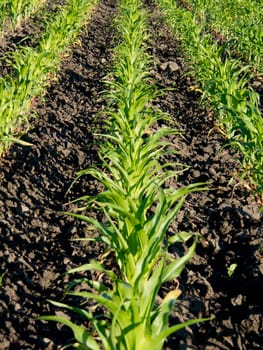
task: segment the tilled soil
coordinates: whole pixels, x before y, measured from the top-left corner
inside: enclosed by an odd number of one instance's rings
[[[93,14],[87,30],[80,36],[81,44],[72,48],[72,54],[64,60],[57,80],[52,82],[43,102],[37,101],[36,110],[39,116],[24,139],[32,143],[33,147],[12,146],[7,156],[1,160],[0,197],[0,274],[4,274],[0,291],[1,324],[0,329],[0,349],[57,349],[73,340],[71,331],[55,323],[38,321],[34,318],[43,314],[62,314],[62,310],[52,307],[45,299],[61,300],[69,279],[65,271],[99,256],[103,251],[102,247],[70,239],[86,235],[85,225],[69,216],[60,214],[60,210],[72,210],[72,205],[69,201],[83,194],[99,191],[98,184],[90,179],[81,179],[68,191],[77,171],[97,162],[97,142],[93,133],[102,129],[103,120],[100,113],[105,108],[101,93],[104,88],[102,80],[110,69],[111,55],[116,39],[112,22],[117,13],[114,0],[103,0]],[[200,96],[191,78],[184,75],[186,68],[179,46],[161,20],[155,8],[148,4],[151,19],[149,25],[151,33],[150,50],[155,62],[152,72],[153,80],[160,88],[169,88],[155,103],[164,111],[170,114],[172,124],[183,132],[183,137],[176,136],[173,141],[179,152],[172,160],[189,165],[189,169],[180,176],[174,186],[182,186],[196,182],[209,182],[210,190],[196,193],[189,196],[183,208],[170,229],[171,233],[183,230],[199,232],[201,237],[195,256],[187,266],[179,281],[183,292],[171,318],[171,322],[215,315],[214,319],[174,334],[167,342],[165,348],[173,350],[210,350],[215,349],[248,350],[261,349],[263,341],[262,293],[263,289],[262,226],[258,203],[248,189],[232,178],[238,169],[238,156],[226,148],[222,149],[225,139],[215,126],[215,121],[211,112],[200,108]],[[238,264],[231,278],[227,275],[228,267],[232,264]],[[172,286],[163,286],[162,293],[166,293]]]

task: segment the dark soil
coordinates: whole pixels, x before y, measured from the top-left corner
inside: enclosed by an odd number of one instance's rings
[[[112,49],[116,41],[114,30],[111,25],[116,13],[114,0],[103,0],[93,15],[87,29],[81,36],[81,45],[72,48],[72,55],[64,59],[58,80],[52,82],[43,103],[38,100],[36,108],[39,118],[34,120],[31,129],[23,138],[32,143],[33,147],[12,146],[8,155],[1,160],[0,197],[0,275],[4,273],[0,293],[1,324],[0,329],[0,349],[57,349],[73,340],[71,331],[55,323],[38,321],[33,318],[45,314],[62,314],[61,310],[51,306],[45,299],[61,300],[69,279],[65,271],[99,256],[103,252],[101,247],[70,239],[87,235],[84,224],[69,216],[60,214],[61,210],[73,210],[69,201],[84,194],[97,192],[99,186],[90,179],[81,179],[68,191],[77,171],[97,162],[97,145],[94,132],[102,129],[103,121],[100,113],[105,107],[100,93],[104,88],[102,80],[109,71]],[[175,334],[168,340],[165,348],[173,350],[210,350],[214,349],[245,350],[261,349],[263,341],[262,294],[263,290],[262,225],[258,204],[248,189],[237,180],[231,180],[238,170],[238,156],[226,149],[221,150],[225,140],[217,128],[211,112],[200,108],[200,94],[193,89],[194,81],[184,75],[186,68],[179,46],[161,20],[153,7],[150,24],[152,53],[156,62],[152,72],[154,82],[161,88],[172,87],[155,103],[164,111],[168,112],[175,127],[183,131],[184,138],[176,136],[173,141],[179,151],[173,160],[183,162],[191,167],[178,180],[177,187],[200,181],[209,182],[211,190],[196,193],[189,196],[182,210],[170,229],[171,233],[181,230],[198,231],[202,236],[195,256],[184,271],[179,282],[183,292],[171,318],[171,323],[215,314],[215,319],[184,330]],[[228,277],[227,268],[234,263],[238,265],[232,277]],[[174,286],[163,286],[164,293]]]

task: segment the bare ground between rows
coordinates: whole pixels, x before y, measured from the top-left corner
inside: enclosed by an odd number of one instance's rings
[[[103,103],[98,101],[103,87],[101,80],[109,70],[110,52],[113,43],[111,23],[116,11],[110,0],[101,3],[93,15],[87,30],[81,37],[81,46],[74,47],[72,54],[63,61],[58,80],[53,82],[46,96],[44,105],[39,102],[38,110],[39,118],[35,120],[30,132],[23,138],[35,145],[29,148],[24,148],[14,145],[6,158],[1,160],[0,204],[1,208],[0,217],[0,259],[1,273],[5,273],[0,293],[1,324],[0,329],[0,349],[57,349],[59,345],[67,343],[72,337],[71,331],[64,329],[60,332],[60,326],[50,323],[45,324],[33,318],[44,313],[54,313],[55,309],[50,309],[46,299],[61,300],[66,286],[67,276],[63,275],[70,267],[77,266],[98,255],[100,247],[69,241],[75,237],[84,235],[84,225],[66,216],[60,215],[58,211],[71,209],[66,203],[71,199],[88,192],[97,191],[96,185],[86,180],[75,185],[71,192],[66,193],[78,170],[85,168],[96,161],[96,145],[93,139],[93,133],[97,128],[97,115],[103,108]]]
[[[85,225],[67,216],[59,215],[58,211],[72,208],[66,202],[83,194],[96,192],[99,186],[89,179],[82,179],[67,193],[76,171],[97,162],[97,147],[93,131],[98,131],[103,123],[98,114],[104,107],[99,94],[103,89],[102,79],[108,71],[114,39],[111,24],[116,12],[114,3],[110,0],[103,1],[93,15],[87,32],[81,36],[81,46],[73,48],[73,54],[64,61],[58,81],[53,82],[43,104],[39,103],[38,108],[39,118],[24,139],[35,144],[31,149],[14,145],[6,158],[1,160],[0,201],[0,273],[5,273],[0,291],[0,349],[56,349],[72,340],[72,333],[64,327],[51,323],[38,322],[33,318],[41,314],[59,312],[47,303],[46,299],[62,300],[68,277],[63,274],[68,269],[100,255],[102,247],[69,241],[73,237],[86,235]],[[173,186],[180,186],[199,181],[209,181],[214,189],[189,196],[182,211],[171,227],[171,234],[180,230],[191,230],[200,232],[203,238],[198,246],[196,255],[180,278],[180,287],[183,291],[170,322],[215,314],[215,320],[181,331],[170,338],[166,345],[166,350],[191,349],[238,349],[247,350],[260,349],[262,342],[262,269],[261,222],[253,196],[235,181],[228,187],[228,183],[237,168],[237,162],[227,149],[220,153],[224,140],[214,127],[214,120],[210,112],[200,109],[198,102],[200,96],[190,88],[194,82],[183,76],[185,65],[177,44],[161,21],[158,13],[152,8],[151,22],[152,52],[156,63],[152,72],[154,81],[161,87],[172,87],[156,103],[171,115],[171,122],[184,133],[184,138],[175,137],[173,141],[179,152],[172,160],[184,162],[191,167]],[[227,267],[236,262],[237,267],[232,278],[227,277]],[[172,285],[167,285],[162,289],[162,293],[168,292]]]

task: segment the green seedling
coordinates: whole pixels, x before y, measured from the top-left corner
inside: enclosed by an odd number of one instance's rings
[[[33,14],[39,10],[44,4],[46,0],[0,0],[0,25],[1,35],[4,36],[5,34],[5,28],[6,22],[8,19],[11,24],[13,30],[17,29],[17,28]]]
[[[229,278],[232,278],[235,271],[238,265],[236,263],[232,263],[227,269],[227,273]]]
[[[3,285],[3,281],[4,277],[6,274],[6,272],[2,272],[4,273],[0,274],[0,287],[4,286]]]
[[[73,306],[52,301],[54,305],[77,313],[92,324],[95,335],[84,327],[75,324],[66,318],[54,316],[44,316],[40,319],[57,321],[70,327],[74,334],[79,349],[142,350],[161,350],[168,336],[179,329],[206,320],[201,318],[169,326],[169,317],[180,293],[176,286],[161,302],[157,302],[157,296],[162,285],[177,278],[181,273],[189,259],[194,255],[197,238],[194,234],[182,232],[167,239],[167,231],[182,206],[187,195],[204,188],[203,184],[190,185],[184,188],[171,189],[166,186],[168,180],[177,176],[176,166],[172,164],[162,164],[160,160],[167,148],[172,146],[168,139],[170,135],[179,132],[168,127],[162,127],[145,137],[146,131],[153,130],[158,120],[166,121],[167,117],[153,107],[153,100],[158,92],[150,83],[150,58],[146,53],[145,47],[148,37],[145,14],[141,9],[139,0],[122,1],[120,8],[121,15],[116,24],[121,36],[120,44],[115,51],[115,62],[112,74],[106,82],[108,89],[105,93],[108,103],[107,115],[108,119],[107,132],[101,136],[103,141],[99,152],[101,163],[101,168],[92,167],[79,172],[78,177],[88,175],[98,180],[103,186],[104,190],[94,197],[86,196],[78,199],[87,203],[85,208],[88,212],[95,209],[103,214],[103,221],[94,219],[91,215],[72,213],[68,214],[86,222],[89,226],[93,226],[99,234],[94,240],[104,244],[107,251],[112,252],[115,259],[116,273],[106,269],[100,262],[92,261],[68,272],[84,274],[83,278],[72,282],[67,292],[70,296],[79,297],[84,304],[93,300],[95,306],[102,307],[105,311],[103,315],[98,315],[90,308]],[[169,253],[173,245],[190,241],[189,247],[185,254],[177,257]],[[97,281],[90,280],[87,276],[95,270],[102,277]],[[82,283],[86,285],[83,291],[74,291],[74,287]]]
[[[34,113],[31,113],[32,103],[37,96],[42,96],[45,92],[47,86],[51,79],[58,70],[60,61],[70,44],[72,44],[81,28],[89,20],[89,15],[96,2],[89,0],[70,0],[48,23],[42,38],[36,48],[26,47],[21,47],[21,49],[7,55],[6,60],[7,64],[12,67],[12,73],[4,78],[0,78],[0,98],[1,102],[0,109],[0,155],[10,145],[10,141],[17,140],[22,133],[24,129],[30,125],[29,121]]]
[[[212,32],[216,33],[215,37],[223,38],[226,46],[234,51],[237,55],[242,57],[257,70],[261,74],[263,74],[263,50],[262,43],[263,35],[262,24],[263,18],[262,5],[257,1],[238,0],[238,2],[234,2],[231,0],[222,1],[212,0],[207,1],[191,0],[187,2],[189,3],[193,12],[197,18],[206,23],[206,30]]]
[[[251,189],[255,190],[259,197],[262,197],[263,190],[262,186],[263,180],[263,131],[262,116],[259,109],[259,96],[249,85],[251,66],[242,66],[240,60],[231,58],[229,51],[215,43],[211,34],[206,32],[207,21],[202,16],[194,16],[190,11],[177,7],[174,1],[170,0],[161,0],[157,3],[161,8],[165,16],[166,21],[173,29],[175,34],[180,38],[188,60],[190,63],[190,72],[202,88],[203,94],[202,99],[208,102],[213,108],[219,120],[220,124],[228,138],[229,144],[239,150],[242,155],[242,176],[247,182],[252,184]],[[201,1],[196,1],[194,6],[200,6],[204,11],[204,3]]]

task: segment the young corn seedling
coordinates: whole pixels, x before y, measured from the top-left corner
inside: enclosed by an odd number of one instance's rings
[[[161,349],[167,337],[172,333],[188,325],[203,321],[204,319],[193,320],[170,326],[169,316],[180,293],[175,287],[162,301],[157,303],[157,296],[163,284],[178,277],[189,259],[193,256],[197,239],[190,233],[176,234],[169,238],[166,237],[168,229],[183,204],[185,197],[191,192],[200,190],[200,184],[192,185],[184,188],[172,189],[166,187],[167,180],[172,177],[176,177],[176,172],[167,169],[172,164],[161,164],[160,158],[171,143],[164,139],[177,132],[167,127],[162,127],[145,138],[146,131],[154,128],[158,120],[165,118],[160,112],[156,112],[151,104],[157,92],[149,82],[149,58],[146,54],[145,42],[148,38],[145,21],[145,15],[139,7],[139,1],[134,0],[121,3],[121,16],[116,25],[121,33],[122,42],[116,50],[116,61],[111,79],[107,82],[109,89],[106,95],[109,101],[109,114],[108,133],[101,135],[103,142],[100,152],[102,170],[97,168],[89,168],[79,172],[78,176],[91,175],[103,184],[104,191],[93,197],[85,196],[80,199],[87,201],[87,209],[95,208],[103,212],[105,218],[102,222],[89,216],[73,213],[68,214],[85,221],[101,232],[97,240],[103,242],[114,254],[118,269],[116,273],[105,269],[101,263],[94,261],[69,271],[69,273],[97,271],[107,277],[110,287],[101,281],[93,281],[86,278],[72,282],[72,286],[78,283],[85,282],[88,286],[85,291],[67,293],[85,300],[93,300],[105,309],[105,315],[95,315],[88,309],[52,302],[55,305],[76,312],[91,322],[96,333],[95,338],[82,326],[77,325],[68,319],[55,316],[44,316],[40,319],[60,322],[72,328],[79,349],[101,349],[122,350]],[[194,239],[185,255],[176,257],[168,252],[173,244],[190,239]]]
[[[28,1],[22,0],[0,0],[0,32],[2,36],[4,36],[6,21],[8,19],[10,23],[13,31],[20,26],[22,22],[27,20],[31,15],[39,10],[44,4],[46,0],[26,0]]]
[[[0,2],[0,36],[4,36],[5,20],[6,22],[7,12],[7,0],[4,0]]]
[[[237,2],[230,0],[221,1],[213,0],[206,1],[192,0],[188,2],[192,5],[192,8],[194,14],[208,25],[208,30],[216,32],[222,37],[224,37],[226,42],[225,45],[241,56],[258,71],[262,74],[263,72],[263,52],[262,45],[263,33],[262,26],[263,14],[261,4],[257,1],[248,2],[247,0],[241,0]]]
[[[227,51],[223,51],[226,58],[222,59],[222,55],[223,49],[213,42],[213,37],[209,34],[205,33],[206,22],[198,22],[191,12],[177,7],[171,0],[162,0],[158,2],[161,7],[165,15],[168,23],[179,36],[182,40],[182,44],[186,52],[189,61],[191,65],[191,72],[202,87],[203,93],[203,99],[205,99],[211,104],[228,139],[230,145],[238,148],[242,153],[242,165],[243,171],[242,176],[251,182],[257,193],[262,197],[263,168],[263,152],[262,143],[263,139],[262,118],[259,108],[259,96],[254,90],[248,87],[250,66],[241,67],[240,60],[232,59]]]
[[[22,143],[19,138],[25,125],[29,125],[30,112],[32,101],[35,97],[40,96],[44,93],[47,83],[58,69],[60,60],[67,48],[75,39],[81,28],[87,21],[91,12],[95,5],[95,1],[87,0],[70,0],[49,23],[43,37],[36,48],[25,47],[16,52],[10,53],[7,57],[7,61],[13,69],[13,73],[4,78],[0,78],[0,97],[1,101],[0,112],[0,154],[7,148],[11,142],[18,142]]]
[[[12,24],[13,28],[14,28],[17,26],[19,26],[22,20],[24,12],[28,10],[27,9],[30,5],[30,0],[25,1],[21,0],[13,0],[8,2],[8,6],[9,14]]]

